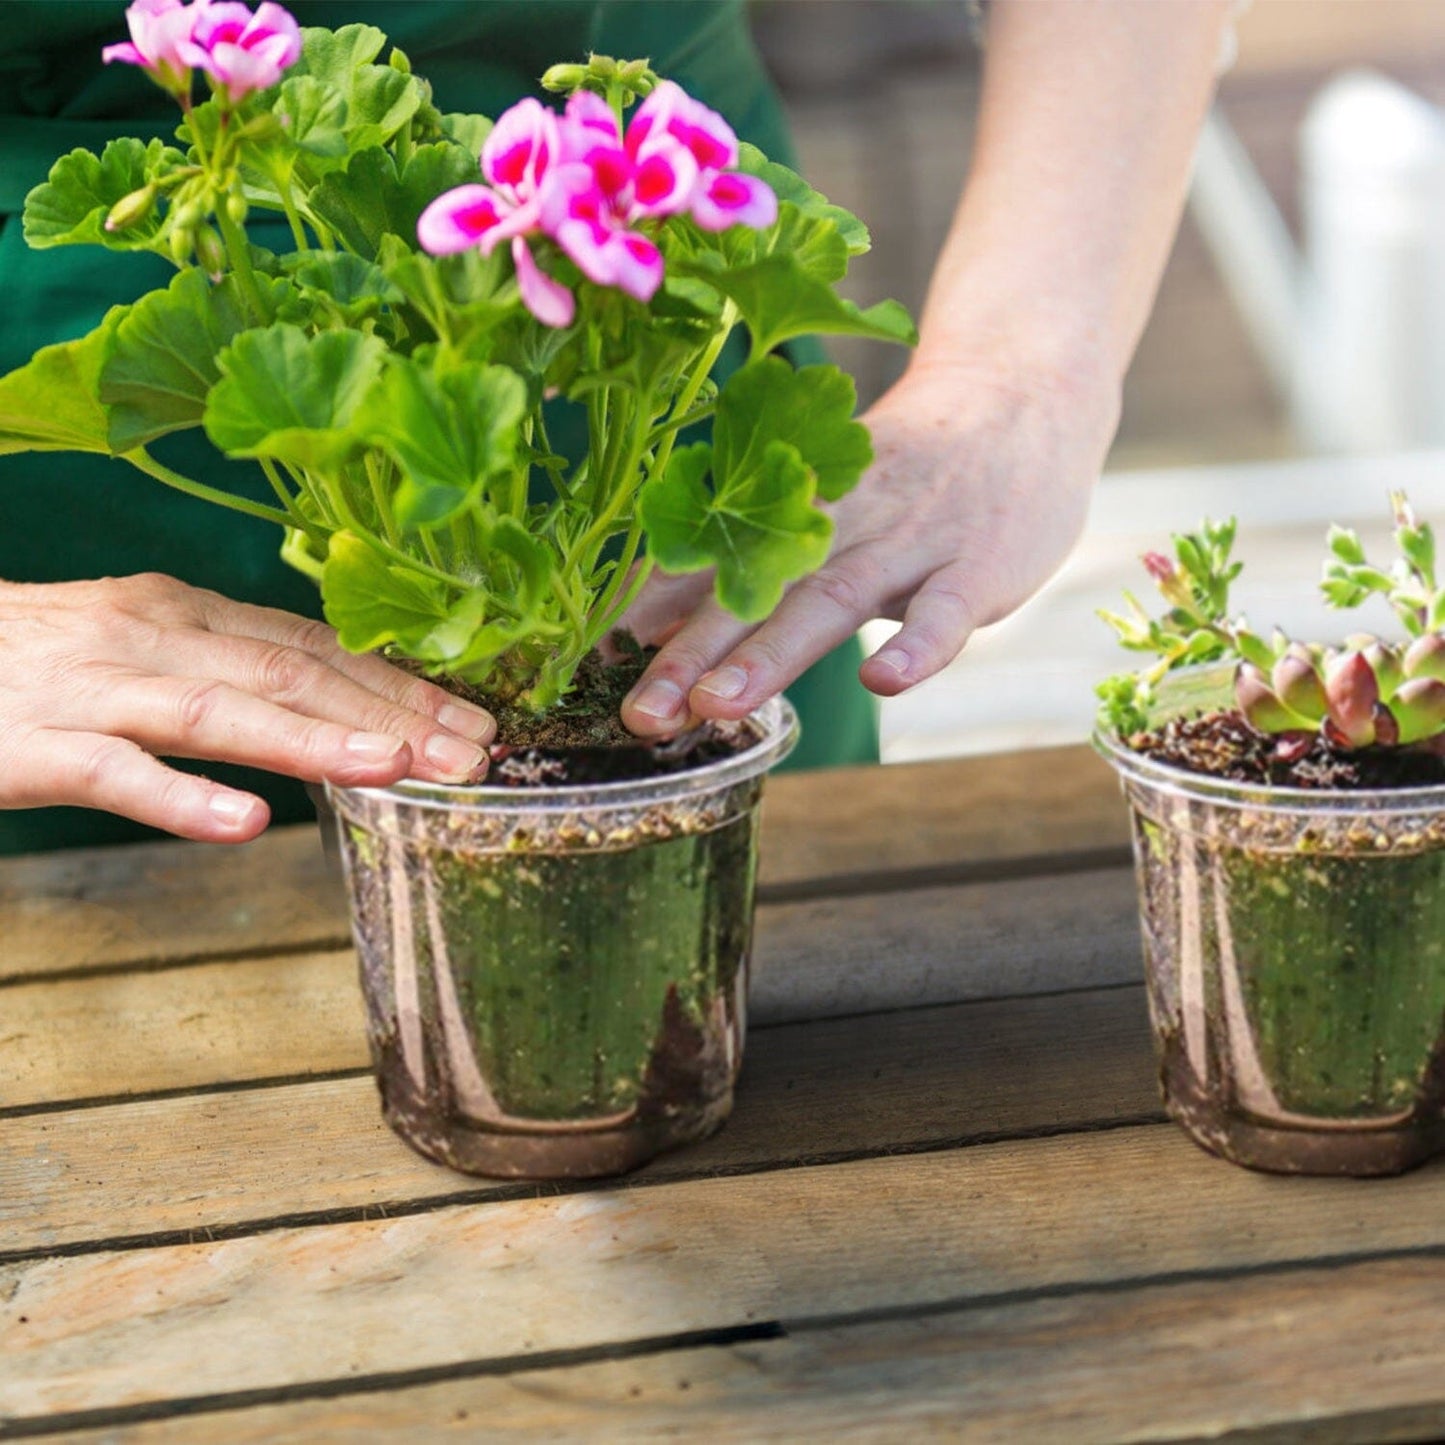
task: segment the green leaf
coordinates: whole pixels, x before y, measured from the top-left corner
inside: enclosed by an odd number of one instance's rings
[[[813,365],[796,371],[782,358],[768,357],[743,367],[725,383],[719,397],[714,428],[714,468],[719,477],[729,479],[752,474],[760,468],[764,451],[774,440],[790,443],[815,474],[817,495],[832,502],[851,489],[873,458],[868,428],[852,419],[857,400],[853,381],[834,365]]]
[[[111,450],[107,436],[108,416],[97,395],[100,367],[114,331],[128,309],[116,306],[87,337],[41,349],[24,366],[0,378],[0,455],[34,451],[67,450],[108,454]]]
[[[344,171],[330,174],[310,196],[313,211],[345,241],[349,248],[371,261],[377,258],[384,234],[400,236],[412,250],[416,249],[416,223],[424,207],[445,191],[476,178],[478,162],[465,148],[450,142],[439,142],[415,148],[399,175],[393,155],[377,146],[355,153]]]
[[[1361,564],[1365,562],[1365,551],[1357,533],[1336,524],[1331,526],[1327,535],[1327,542],[1331,552],[1341,561],[1348,564]]]
[[[376,27],[360,23],[352,23],[333,30],[320,27],[306,27],[301,30],[302,54],[300,62],[293,73],[309,75],[330,86],[344,91],[349,84],[350,78],[357,69],[374,61],[386,43],[385,33]]]
[[[285,134],[296,148],[319,160],[338,160],[348,154],[347,120],[348,108],[344,94],[312,75],[292,75],[280,85],[273,109],[282,122]]]
[[[765,447],[758,467],[750,473],[721,480],[712,492],[704,482],[713,459],[710,445],[702,443],[675,451],[663,476],[645,485],[640,500],[650,555],[668,572],[692,572],[711,566],[717,567],[716,596],[723,605],[744,621],[760,621],[778,604],[786,584],[816,569],[827,557],[833,529],[829,518],[813,506],[814,476],[792,445],[776,440]]]
[[[154,138],[148,143],[129,137],[111,140],[99,156],[83,149],[75,149],[55,162],[46,181],[29,192],[24,203],[23,236],[31,247],[40,249],[69,244],[102,244],[116,250],[139,250],[149,248],[161,232],[164,218],[155,208],[145,219],[112,234],[104,231],[105,218],[116,203],[186,160],[179,151]]]
[[[401,465],[405,478],[396,495],[396,516],[405,528],[438,527],[470,504],[487,480],[512,468],[519,428],[527,407],[526,387],[521,378],[506,368],[465,362],[438,375],[410,360],[393,355],[362,423],[370,440],[386,447]]]
[[[293,325],[277,324],[265,329],[243,332],[218,357],[222,380],[209,392],[203,423],[212,442],[231,456],[267,456],[301,466],[334,466],[360,443],[351,423],[377,380],[387,348],[380,339],[351,331],[327,331],[311,337]]]
[[[342,252],[315,251],[296,254],[282,262],[300,290],[300,298],[312,306],[318,305],[350,324],[379,313],[383,307],[398,304],[403,295],[388,279],[379,266],[353,254]]]
[[[351,150],[356,151],[385,144],[411,119],[421,104],[423,92],[417,79],[387,66],[368,65],[358,68],[353,74],[347,97],[346,141]]]
[[[119,322],[99,379],[99,398],[109,409],[109,437],[116,453],[144,445],[167,433],[200,424],[208,393],[221,376],[215,356],[239,334],[255,324],[234,276],[213,286],[199,270],[189,269],[177,275],[166,290],[148,293]],[[259,276],[255,279],[272,306],[279,305],[292,288],[283,280]]]
[[[464,147],[474,157],[479,158],[481,149],[494,124],[492,120],[484,116],[453,112],[441,115],[441,130],[445,136]]]
[[[739,170],[762,180],[772,188],[780,203],[790,203],[806,216],[831,222],[841,236],[849,256],[864,254],[870,249],[871,242],[867,228],[860,219],[844,208],[831,203],[795,172],[782,164],[769,160],[763,152],[751,144],[741,143]]]
[[[788,339],[805,334],[847,334],[912,345],[917,341],[917,332],[906,310],[896,301],[885,301],[863,310],[836,295],[830,285],[808,274],[794,257],[777,253],[744,267],[717,272],[704,269],[698,273],[737,304],[752,334],[754,355],[766,354]]]
[[[397,637],[397,644],[418,660],[463,680],[484,681],[497,658],[524,641],[546,642],[562,635],[565,629],[543,618],[543,605],[550,591],[552,565],[543,546],[512,518],[503,518],[492,528],[478,559],[492,578],[492,592],[484,587],[474,588],[454,603],[444,618],[419,637]],[[496,610],[495,595],[506,595],[511,615],[488,618]]]
[[[412,651],[449,616],[446,589],[439,581],[394,563],[356,534],[342,530],[331,537],[321,579],[324,615],[337,631],[342,646],[353,653],[366,653],[391,642]]]

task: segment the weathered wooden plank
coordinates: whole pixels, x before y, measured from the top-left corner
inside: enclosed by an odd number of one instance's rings
[[[75,1435],[76,1445],[265,1444],[298,1440],[333,1445],[358,1439],[427,1442],[473,1438],[482,1431],[513,1439],[655,1440],[680,1438],[761,1441],[834,1438],[912,1441],[939,1433],[964,1442],[1035,1445],[1228,1440],[1346,1445],[1436,1439],[1445,1433],[1445,1260],[1426,1257],[1048,1299],[794,1333],[788,1337],[656,1353],[625,1359],[236,1410]]]
[[[16,984],[5,989],[0,1036],[0,1109],[326,1073],[367,1064],[353,954],[342,950]],[[1139,977],[1140,963],[1132,879],[1126,868],[1046,877],[767,906],[760,911],[751,1015],[759,1022],[776,1022],[974,998],[1126,982]]]
[[[754,1034],[734,1116],[717,1138],[659,1161],[638,1177],[644,1181],[934,1146],[957,1141],[1136,1120],[1159,1112],[1142,987],[1039,998],[995,1001],[775,1027]],[[0,1121],[0,1255],[108,1240],[191,1232],[198,1238],[258,1221],[407,1207],[468,1191],[477,1199],[516,1188],[468,1178],[425,1162],[400,1143],[381,1121],[373,1081],[364,1076],[234,1093],[169,1098]]]
[[[696,1331],[996,1300],[999,1296],[1408,1250],[1445,1249],[1445,1169],[1370,1184],[1257,1176],[1205,1156],[1170,1125],[1158,1125],[632,1189],[453,1207],[404,1218],[275,1231],[218,1243],[52,1258],[0,1267],[0,1416],[23,1417],[451,1366],[464,1362],[605,1347]]]
[[[783,887],[829,879],[966,865],[1046,864],[1063,856],[1128,848],[1127,816],[1112,772],[1089,748],[1072,746],[870,769],[828,771],[771,779],[765,801],[763,886]]]
[[[67,850],[0,860],[0,980],[92,968],[276,950],[336,947],[348,940],[345,905],[340,885],[327,870],[314,826],[274,828],[256,842],[227,849],[177,841],[118,848]]]
[[[255,843],[232,849],[168,842],[121,849],[77,850],[0,861],[0,980],[255,953],[341,947],[349,938],[340,884],[326,868],[313,827],[276,828]],[[764,890],[839,887],[843,880],[916,871],[1018,866],[1125,846],[1125,816],[1109,771],[1084,748],[1066,748],[1010,756],[880,769],[854,769],[781,777],[769,783],[761,874]]]

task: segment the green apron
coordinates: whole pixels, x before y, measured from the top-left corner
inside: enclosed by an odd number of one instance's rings
[[[129,65],[101,66],[100,47],[126,37],[120,0],[7,0],[0,76],[0,375],[23,364],[38,347],[89,332],[107,308],[165,283],[172,269],[156,257],[105,253],[89,246],[30,252],[21,237],[23,196],[69,147],[99,150],[113,134],[172,135],[174,104]],[[303,25],[337,26],[360,19],[381,26],[433,83],[441,109],[495,114],[534,87],[546,65],[592,52],[644,57],[723,113],[740,133],[785,160],[790,153],[780,110],[745,28],[742,0],[347,0],[295,0],[289,6]],[[172,492],[121,463],[94,456],[51,453],[0,458],[0,579],[43,582],[160,571],[235,598],[320,616],[315,584],[280,562],[276,528]],[[860,654],[854,642],[817,665],[789,692],[805,723],[793,766],[811,767],[877,760],[876,712],[855,676]],[[78,808],[0,812],[0,854],[158,836],[130,821]],[[212,479],[224,467],[226,488],[269,501],[271,495],[258,469],[222,460],[198,431],[161,440],[154,453],[186,474]],[[186,765],[264,795],[281,823],[313,815],[299,782],[222,764]]]

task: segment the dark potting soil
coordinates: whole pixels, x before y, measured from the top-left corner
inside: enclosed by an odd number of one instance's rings
[[[1350,751],[1335,748],[1323,735],[1316,735],[1301,756],[1281,756],[1277,738],[1257,732],[1237,710],[1173,719],[1160,729],[1134,734],[1127,741],[1130,748],[1146,757],[1193,772],[1232,781],[1315,790],[1358,790],[1402,788],[1445,784],[1445,758],[1434,752],[1404,747],[1371,747]]]
[[[491,762],[485,782],[519,788],[645,780],[687,771],[736,755],[760,741],[756,729],[747,722],[706,722],[672,739],[650,743],[627,731],[620,718],[620,706],[658,649],[640,647],[630,637],[614,635],[617,660],[609,662],[595,652],[582,661],[571,692],[542,715],[510,702],[499,702],[480,689],[454,679],[436,678],[439,685],[489,710],[498,722],[497,738],[490,748]]]

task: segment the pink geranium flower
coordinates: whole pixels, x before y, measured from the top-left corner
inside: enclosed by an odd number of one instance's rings
[[[301,53],[300,29],[294,17],[280,5],[265,0],[254,13],[238,0],[210,0],[197,13],[191,39],[205,54],[199,64],[233,103],[258,90],[277,85],[283,72],[297,61]]]
[[[124,13],[131,41],[104,47],[101,54],[105,64],[117,61],[142,67],[164,88],[176,94],[188,91],[192,70],[206,63],[206,52],[193,39],[193,29],[198,15],[206,9],[209,0],[198,0],[190,7],[179,0],[135,0]]]
[[[561,119],[534,100],[526,99],[502,114],[483,148],[480,167],[488,184],[463,185],[435,200],[417,224],[419,244],[431,254],[452,254],[476,245],[487,255],[503,240],[510,240],[524,303],[547,325],[568,325],[575,315],[575,300],[567,289],[539,269],[525,238],[539,235],[552,239],[590,281],[619,289],[641,301],[649,301],[663,282],[662,252],[640,226],[686,212],[703,228],[716,231],[737,223],[766,227],[777,217],[776,198],[764,182],[724,169],[737,163],[739,144],[724,120],[670,82],[662,82],[645,101],[624,134],[612,109],[601,97],[584,90],[572,96]]]
[[[484,143],[480,159],[482,174],[491,185],[468,184],[442,194],[424,210],[417,224],[418,242],[432,255],[454,254],[476,246],[487,256],[504,240],[509,240],[523,302],[543,323],[557,328],[572,323],[576,302],[567,288],[546,275],[537,264],[525,238],[540,233],[543,190],[557,163],[560,146],[557,115],[530,97],[503,112]]]

